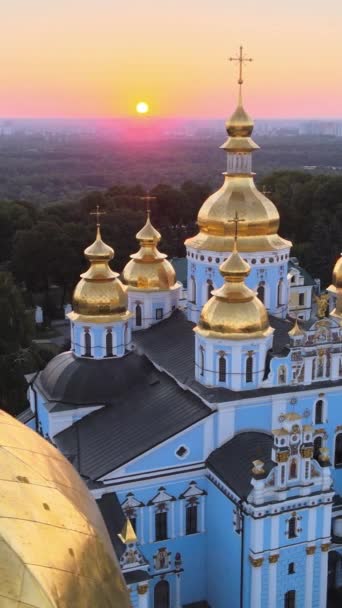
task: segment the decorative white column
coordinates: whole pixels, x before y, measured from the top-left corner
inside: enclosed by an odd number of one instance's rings
[[[140,584],[137,586],[138,598],[138,608],[148,608],[149,588],[147,583],[142,583],[144,584]]]
[[[332,353],[331,356],[331,361],[330,378],[333,382],[334,381],[339,379],[339,367],[340,353]]]
[[[149,508],[149,541],[150,543],[154,542],[154,529],[153,522],[154,508],[155,507],[151,506]]]
[[[316,547],[314,546],[306,546],[306,556],[305,579],[305,608],[312,608],[313,592],[313,574],[314,558]]]
[[[312,382],[312,377],[313,361],[314,357],[307,357],[305,358],[304,367],[304,384],[311,384]]]
[[[170,529],[171,527],[170,534],[170,538],[175,538],[175,503],[173,502],[171,502],[170,517],[171,515],[171,524]]]
[[[279,554],[273,554],[268,557],[269,565],[269,570],[268,593],[268,608],[274,608],[275,598],[276,598],[277,582],[277,563],[279,558]]]
[[[200,517],[201,521],[200,526],[200,530],[201,532],[205,532],[205,504],[206,504],[205,500],[205,496],[203,495],[200,499]]]
[[[140,525],[139,542],[144,545],[144,508],[142,508],[144,507],[140,508],[138,512],[140,520]]]
[[[179,573],[177,573],[175,577],[176,578],[175,583],[175,608],[182,608],[181,605],[181,574]]]
[[[321,544],[321,552],[320,575],[320,605],[319,603],[320,608],[326,608],[327,602],[327,592],[328,570],[328,554],[330,543],[329,542]]]
[[[258,558],[254,558],[250,556],[249,558],[251,565],[251,585],[250,604],[250,608],[262,608],[261,603],[262,577],[262,571],[263,557]]]
[[[184,500],[180,500],[178,501],[179,509],[179,534],[180,536],[184,536],[185,532],[184,527],[184,514],[185,502]]]

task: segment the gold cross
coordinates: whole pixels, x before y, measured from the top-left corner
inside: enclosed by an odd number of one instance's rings
[[[238,233],[238,226],[239,222],[242,222],[246,220],[244,218],[240,218],[237,211],[236,210],[234,218],[230,220],[227,221],[230,223],[234,223],[235,225],[234,238],[235,242],[237,241]]]
[[[238,61],[239,63],[239,77],[238,84],[241,85],[243,84],[242,69],[244,63],[253,61],[253,59],[251,58],[244,57],[243,52],[243,46],[240,46],[239,55],[238,57],[231,57],[230,56],[229,61]]]
[[[96,223],[97,227],[100,227],[100,216],[106,214],[106,211],[100,211],[100,208],[98,204],[96,206],[96,210],[90,212],[90,215],[96,215]]]
[[[138,198],[142,199],[141,200],[146,202],[146,211],[149,215],[150,213],[150,208],[149,203],[152,201],[157,200],[157,197],[155,196],[150,195],[150,194],[148,191],[147,194]]]

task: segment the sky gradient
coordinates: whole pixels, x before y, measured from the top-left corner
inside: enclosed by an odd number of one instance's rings
[[[342,118],[342,38],[341,34],[342,0],[23,0],[13,0],[3,3],[1,11],[0,60],[0,117],[126,117],[135,114],[135,104],[141,100],[148,102],[153,116],[208,118],[223,117],[232,112],[237,94],[237,67],[228,62],[228,57],[237,53],[240,43],[254,60],[245,70],[244,98],[246,108],[255,117],[287,117],[292,118],[333,117]]]

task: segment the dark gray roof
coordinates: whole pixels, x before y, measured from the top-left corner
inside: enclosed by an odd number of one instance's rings
[[[133,382],[139,384],[144,377],[145,369],[142,358],[134,353],[130,353],[121,358],[102,359],[102,360],[77,357],[71,352],[63,352],[52,359],[38,376],[35,383],[40,392],[46,397],[48,401],[59,402],[70,405],[84,405],[105,404],[113,400],[113,394],[117,398],[123,393],[127,391],[127,385]]]
[[[116,494],[114,493],[106,493],[101,498],[96,500],[98,506],[100,510],[105,523],[114,548],[119,560],[125,550],[125,545],[117,535],[122,532],[126,519]]]
[[[207,466],[242,499],[246,499],[252,488],[251,483],[251,471],[253,467],[252,462],[255,460],[263,460],[265,472],[267,475],[275,465],[271,459],[272,448],[273,440],[272,436],[263,432],[250,431],[237,434],[230,440],[219,448],[212,452],[207,460]]]
[[[147,571],[139,569],[141,570],[136,570],[129,572],[125,572],[124,575],[125,581],[127,585],[128,585],[145,581],[151,580],[151,576]]]
[[[240,400],[287,392],[299,392],[312,389],[312,385],[295,385],[291,386],[285,385],[274,387],[249,390],[239,392],[223,388],[205,387],[195,380],[195,366],[194,355],[195,341],[193,329],[194,324],[186,320],[185,313],[177,309],[171,317],[147,330],[135,332],[134,341],[139,349],[156,365],[171,375],[181,384],[188,387],[210,404],[236,400]],[[286,356],[288,352],[289,337],[287,332],[293,327],[293,321],[286,319],[285,320],[270,316],[270,325],[275,328],[274,336],[273,349],[270,353],[270,357],[277,356]],[[342,384],[341,379],[334,382],[329,380],[314,384],[316,389]]]
[[[158,371],[144,356],[134,354],[123,357],[122,362],[127,361],[131,358],[136,362],[134,368],[137,373],[126,378],[125,387],[119,382],[119,391],[116,390],[115,381],[111,381],[112,394],[108,400],[107,406],[85,417],[54,437],[54,440],[63,453],[67,455],[82,475],[91,479],[97,479],[117,468],[209,415],[211,411],[200,399],[189,391],[183,389],[166,374]],[[119,363],[122,370],[121,361],[115,360],[112,368],[115,379],[115,363]],[[136,371],[139,362],[141,373]],[[97,383],[96,375],[92,382]],[[85,373],[90,371],[86,366]]]
[[[17,419],[24,424],[26,424],[34,418],[34,414],[29,406],[28,408],[27,408],[17,416]]]

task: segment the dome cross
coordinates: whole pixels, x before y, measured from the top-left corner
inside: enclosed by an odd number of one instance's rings
[[[236,57],[231,57],[230,56],[229,61],[238,61],[239,63],[239,77],[238,84],[241,86],[243,83],[243,64],[247,62],[251,62],[254,60],[251,58],[245,57],[243,54],[243,46],[240,46],[239,53],[240,54]]]
[[[146,205],[146,211],[149,216],[150,214],[150,203],[153,201],[157,200],[157,197],[152,195],[151,196],[149,192],[147,192],[147,194],[138,198],[140,198],[140,200],[145,201]]]
[[[90,212],[90,215],[96,215],[96,224],[99,229],[100,226],[100,216],[102,215],[106,215],[106,211],[100,211],[100,207],[97,203],[95,210]]]

